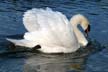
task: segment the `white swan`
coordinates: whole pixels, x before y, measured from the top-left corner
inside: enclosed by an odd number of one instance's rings
[[[65,15],[60,12],[56,11],[54,11],[51,9],[50,8],[42,9],[32,8],[34,9],[29,10],[26,12],[25,13],[23,19],[23,21],[25,28],[29,31],[25,33],[24,38],[25,39],[19,40],[11,39],[7,38],[7,40],[15,44],[16,45],[28,47],[32,48],[38,45],[42,46],[40,47],[42,48],[37,49],[45,53],[58,53],[62,52],[65,53],[74,52],[80,48],[80,46],[86,46],[88,43],[87,39],[85,37],[82,32],[77,28],[78,24],[80,24],[85,31],[88,32],[89,30],[88,31],[89,23],[88,21],[83,15],[79,14],[75,15],[71,18],[70,23],[68,20]]]

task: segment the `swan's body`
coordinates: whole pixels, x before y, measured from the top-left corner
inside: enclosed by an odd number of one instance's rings
[[[88,42],[85,37],[81,32],[81,31],[78,30],[77,25],[80,23],[85,21],[84,25],[82,24],[83,29],[86,29],[88,25],[87,23],[88,23],[87,19],[83,16],[79,14],[74,16],[74,17],[71,18],[70,23],[68,20],[65,15],[57,11],[53,11],[49,8],[45,9],[47,10],[42,9],[38,9],[34,8],[35,9],[29,10],[27,12],[26,11],[24,15],[23,22],[25,27],[28,31],[26,34],[25,32],[24,39],[20,40],[8,39],[6,39],[12,42],[16,45],[28,47],[32,48],[36,46],[36,45],[40,45],[42,47],[39,49],[37,49],[45,53],[57,53],[61,52],[65,53],[74,52],[79,49],[81,44],[83,45],[81,46],[86,46]]]

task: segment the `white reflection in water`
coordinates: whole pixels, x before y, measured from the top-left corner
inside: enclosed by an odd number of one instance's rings
[[[82,71],[84,67],[84,64],[86,60],[86,57],[76,58],[71,57],[74,55],[71,56],[71,54],[67,54],[55,55],[48,55],[40,54],[42,55],[38,54],[40,55],[33,56],[29,58],[26,60],[26,64],[24,66],[24,72],[60,72],[75,71]]]

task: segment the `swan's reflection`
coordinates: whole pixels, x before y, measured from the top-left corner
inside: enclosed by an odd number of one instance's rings
[[[78,52],[70,54],[55,54],[57,55],[53,54],[44,54],[40,53],[42,54],[37,54],[30,57],[26,60],[26,64],[24,66],[24,72],[64,72],[77,71],[81,71],[82,72],[84,70],[84,66],[86,61],[86,57],[87,53],[82,53],[78,51]]]

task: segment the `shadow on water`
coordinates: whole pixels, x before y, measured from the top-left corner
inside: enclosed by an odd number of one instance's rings
[[[11,67],[13,66],[17,66],[21,68],[20,69],[18,68],[20,70],[26,72],[74,72],[72,71],[79,72],[84,72],[86,67],[86,62],[89,56],[99,52],[103,50],[106,47],[101,46],[97,41],[91,41],[87,47],[85,48],[80,48],[77,52],[65,54],[45,54],[35,50],[35,51],[32,50],[28,48],[20,47],[13,48],[9,48],[10,46],[10,44],[9,42],[5,41],[5,46],[4,45],[0,45],[5,48],[5,51],[2,51],[0,54],[0,61],[4,63],[4,65],[0,67],[2,68],[5,64],[10,64],[10,68],[9,70],[13,71]],[[10,36],[6,36],[4,37],[17,38],[22,38],[23,35],[14,35]],[[10,63],[4,62],[4,60],[10,60]],[[7,46],[9,46],[9,47],[4,47]],[[17,62],[16,63],[16,64],[13,63]]]

